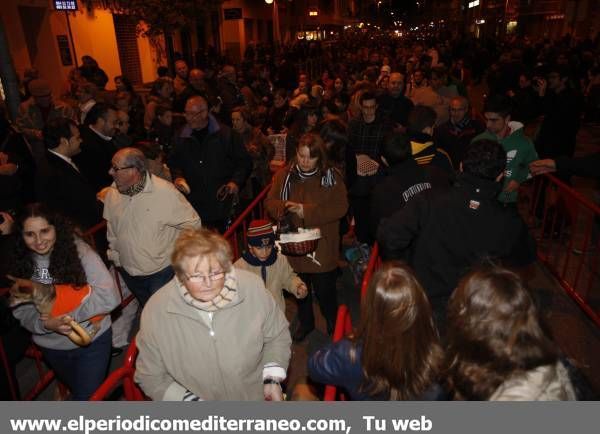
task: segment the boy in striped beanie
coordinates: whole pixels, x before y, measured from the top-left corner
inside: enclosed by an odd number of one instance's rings
[[[248,227],[247,234],[248,248],[234,264],[236,268],[247,270],[261,277],[267,290],[271,293],[280,309],[285,313],[285,302],[283,296],[283,288],[300,299],[307,296],[307,288],[305,284],[292,269],[286,257],[280,254],[274,246],[275,242],[275,236],[272,223],[267,220],[253,220]]]

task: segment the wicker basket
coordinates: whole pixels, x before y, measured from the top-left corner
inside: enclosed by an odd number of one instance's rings
[[[306,255],[315,251],[317,247],[319,239],[318,239],[296,242],[280,243],[281,252],[285,255],[290,256],[302,256]]]

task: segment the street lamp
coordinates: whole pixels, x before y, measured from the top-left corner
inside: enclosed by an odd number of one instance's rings
[[[279,22],[279,12],[277,4],[274,0],[265,0],[266,5],[273,5],[273,12],[272,10],[273,16],[273,38],[275,43],[279,45],[280,43],[281,45],[281,38]]]

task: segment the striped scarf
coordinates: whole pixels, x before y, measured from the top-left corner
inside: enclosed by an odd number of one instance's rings
[[[177,286],[181,295],[186,303],[198,309],[208,312],[214,312],[224,307],[228,304],[233,301],[236,296],[237,290],[237,279],[233,266],[230,272],[226,273],[223,287],[219,293],[211,300],[206,302],[195,299],[189,292],[185,286],[177,277]]]
[[[298,165],[291,166],[284,181],[280,196],[281,200],[288,200],[290,195],[292,179],[297,179],[302,182],[314,176],[319,172],[318,168],[308,172],[302,171]],[[328,168],[321,177],[321,186],[327,188],[333,187],[336,183],[333,168]]]
[[[142,173],[142,177],[140,181],[126,189],[122,194],[130,196],[133,196],[143,191],[145,187],[147,176],[147,172],[145,171],[143,172]]]

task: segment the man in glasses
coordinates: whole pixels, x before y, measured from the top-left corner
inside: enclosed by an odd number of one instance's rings
[[[174,273],[170,263],[170,257],[174,243],[183,228],[200,228],[200,218],[191,206],[172,184],[150,174],[147,170],[145,157],[140,150],[133,148],[122,148],[112,157],[109,173],[115,183],[108,190],[104,199],[104,217],[107,221],[107,236],[109,243],[108,258],[115,263],[128,287],[134,294],[142,307],[153,293],[173,278]]]
[[[468,99],[462,96],[457,96],[451,99],[449,109],[449,120],[434,129],[434,143],[440,148],[447,152],[451,159],[454,168],[458,168],[465,152],[473,138],[485,131],[485,127],[482,122],[471,116]]]
[[[172,172],[175,186],[186,195],[188,200],[201,217],[204,226],[224,232],[238,191],[243,187],[250,174],[252,167],[252,161],[244,146],[240,135],[218,121],[209,111],[207,100],[201,96],[194,96],[189,98],[185,106],[184,114],[187,124],[176,139],[168,164]]]

